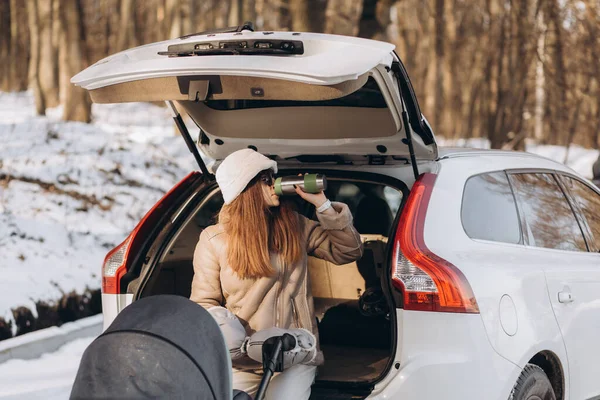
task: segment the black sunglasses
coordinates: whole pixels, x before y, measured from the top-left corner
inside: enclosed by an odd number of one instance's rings
[[[271,169],[264,171],[259,172],[259,177],[260,181],[261,181],[268,186],[272,186],[274,183],[275,178],[273,173]]]

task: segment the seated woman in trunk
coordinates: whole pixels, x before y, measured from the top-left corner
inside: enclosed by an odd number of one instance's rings
[[[316,336],[317,330],[307,270],[307,255],[315,256],[337,264],[346,264],[362,257],[362,244],[358,233],[353,227],[351,214],[346,204],[329,202],[323,193],[309,194],[296,187],[297,194],[317,208],[318,223],[296,213],[285,203],[281,204],[274,190],[274,173],[278,172],[276,162],[250,149],[243,149],[229,155],[218,168],[216,178],[225,202],[218,218],[218,224],[207,227],[201,234],[193,256],[194,274],[190,298],[210,311],[223,312],[240,321],[246,336],[275,327],[286,329],[306,330]],[[302,362],[288,368],[273,378],[267,392],[267,399],[308,399],[318,364],[323,363],[323,356],[317,347],[307,356],[291,357]],[[261,365],[245,354],[245,346],[240,342],[231,348],[233,367],[233,387],[254,395],[261,380]],[[224,332],[227,342],[229,333]]]

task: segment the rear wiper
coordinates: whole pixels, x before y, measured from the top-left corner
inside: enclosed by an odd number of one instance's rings
[[[203,35],[223,33],[231,33],[242,32],[243,30],[254,31],[254,27],[252,22],[246,21],[243,25],[232,27],[221,28],[203,31],[201,32],[189,34],[179,37],[179,39],[186,39],[190,37]]]

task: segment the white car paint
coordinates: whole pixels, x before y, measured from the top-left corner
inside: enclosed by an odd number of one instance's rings
[[[472,399],[503,400],[507,399],[522,369],[498,354],[489,344],[481,318],[476,314],[461,314],[409,311],[397,310],[399,330],[397,353],[395,358],[398,368],[394,367],[383,381],[377,384],[368,399],[378,400],[389,399]]]
[[[291,32],[274,32],[266,36],[263,32],[254,32],[244,31],[239,34],[229,33],[220,33],[212,36],[204,35],[193,36],[186,39],[173,39],[129,49],[102,59],[73,77],[71,82],[88,90],[136,80],[170,76],[203,75],[221,75],[248,76],[281,79],[311,84],[330,85],[356,79],[378,64],[389,64],[392,58],[391,53],[395,46],[389,43],[359,38],[315,33],[302,33],[296,36]],[[233,40],[253,40],[301,40],[304,44],[305,54],[288,57],[278,57],[257,55],[247,56],[237,56],[225,55],[194,57],[170,57],[158,55],[158,51],[167,51],[168,45]]]
[[[103,325],[103,331],[107,329],[119,313],[128,305],[132,303],[133,299],[133,293],[121,294],[112,294],[102,293],[102,309],[104,318]]]
[[[551,304],[560,328],[568,356],[570,377],[571,399],[597,399],[599,394],[598,376],[600,372],[598,364],[598,357],[600,353],[600,262],[598,254],[588,253],[575,255],[569,254],[559,254],[555,251],[536,251],[545,272]],[[571,294],[571,302],[559,302],[560,293]]]

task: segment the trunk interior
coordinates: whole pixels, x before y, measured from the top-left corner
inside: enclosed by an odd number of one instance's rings
[[[388,179],[384,184],[376,175],[355,173],[351,175],[332,171],[325,171],[328,179],[327,197],[333,201],[340,201],[348,204],[354,217],[354,225],[361,235],[365,249],[363,257],[356,262],[339,266],[317,258],[309,257],[309,276],[319,330],[319,341],[325,357],[325,364],[319,367],[317,376],[310,399],[333,398],[365,398],[376,382],[384,377],[390,367],[395,349],[396,326],[395,313],[388,313],[394,307],[389,288],[388,242],[392,242],[399,208],[408,191],[401,181]],[[135,296],[137,298],[160,294],[175,294],[189,298],[193,273],[192,256],[201,231],[206,227],[215,223],[217,215],[224,201],[216,185],[206,195],[196,198],[184,205],[178,216],[180,223],[175,222],[161,249],[157,249],[154,263],[150,262],[146,275]],[[294,203],[296,210],[309,218],[316,219],[314,206],[304,202],[298,196],[290,196],[285,199]],[[280,175],[295,175],[298,171],[280,171]]]

